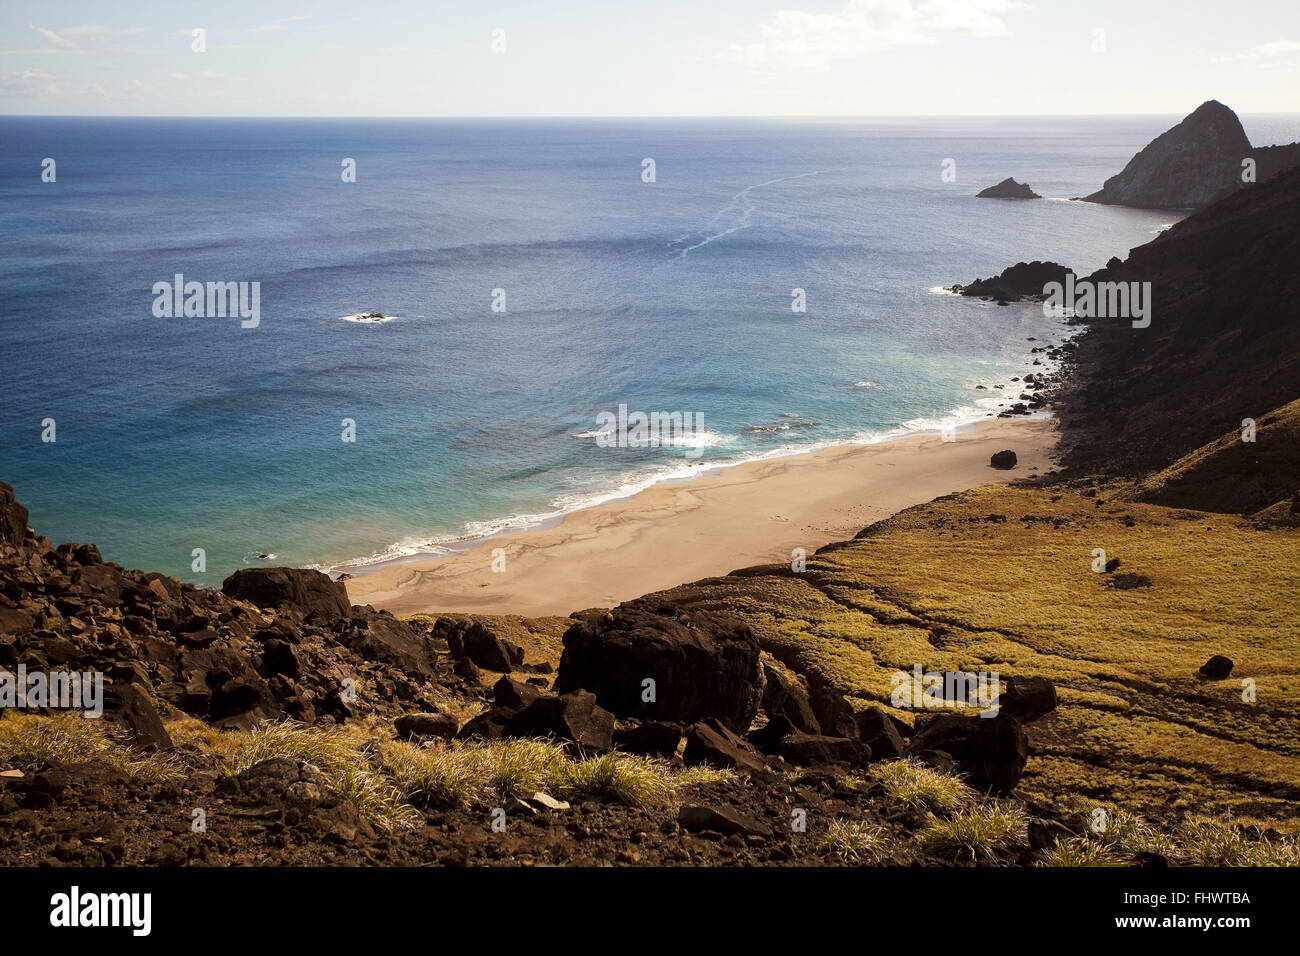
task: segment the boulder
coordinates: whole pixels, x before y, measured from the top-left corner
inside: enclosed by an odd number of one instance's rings
[[[434,636],[446,639],[452,657],[459,659],[468,658],[478,667],[502,673],[509,673],[522,665],[524,657],[523,649],[499,636],[478,621],[449,618],[440,618],[434,625]]]
[[[1019,717],[1001,713],[996,718],[966,717],[944,714],[936,717],[912,737],[907,751],[911,756],[937,752],[949,754],[974,787],[996,793],[1004,793],[1012,790],[1022,775],[1028,758],[1028,740]]]
[[[692,831],[709,830],[726,834],[736,834],[767,838],[773,835],[770,827],[741,812],[729,807],[710,807],[691,805],[682,806],[678,814],[677,821],[684,829]]]
[[[1199,673],[1202,677],[1212,680],[1219,680],[1229,677],[1234,667],[1234,661],[1223,655],[1214,655],[1200,668]]]
[[[788,762],[798,766],[818,768],[839,765],[850,767],[864,767],[870,762],[871,750],[859,741],[851,738],[797,733],[786,735],[780,742],[780,754]]]
[[[378,661],[397,667],[408,675],[427,678],[434,674],[434,659],[427,642],[408,625],[388,612],[359,608],[340,639],[363,659]]]
[[[773,755],[779,755],[781,743],[787,736],[795,733],[797,729],[785,715],[779,714],[770,719],[764,726],[747,734],[744,739],[762,753]]]
[[[852,707],[839,691],[828,685],[815,689],[810,696],[811,705],[819,727],[818,733],[830,736],[857,738],[858,729]]]
[[[675,754],[683,736],[682,727],[677,723],[666,721],[641,721],[616,729],[613,736],[613,747],[624,752],[642,755],[669,758]]]
[[[1015,468],[1018,460],[1015,452],[1011,450],[1003,450],[993,454],[990,459],[990,466],[996,469],[1003,470],[1009,470]]]
[[[516,681],[507,676],[502,676],[493,687],[494,699],[497,706],[519,711],[525,708],[536,700],[543,696],[542,690],[530,684]]]
[[[999,713],[1013,715],[1026,722],[1032,722],[1057,708],[1057,694],[1055,686],[1049,679],[1042,677],[1010,677],[1004,683],[998,699]]]
[[[133,684],[116,684],[105,687],[104,712],[106,717],[120,722],[131,730],[136,746],[161,750],[172,748],[173,743],[150,697],[141,689]]]
[[[328,619],[350,616],[351,608],[345,585],[316,570],[279,567],[275,568],[252,568],[237,570],[223,581],[222,591],[231,597],[248,601],[260,607],[270,609],[288,607],[298,611],[305,616],[316,614]]]
[[[614,727],[614,715],[597,704],[595,695],[582,689],[558,696],[540,696],[525,708],[513,715],[509,722],[510,733],[520,736],[550,736],[574,742],[584,749],[599,752],[611,750]]]
[[[697,723],[688,728],[686,745],[682,759],[689,766],[704,764],[722,769],[761,771],[764,766],[762,757],[754,747],[731,731],[727,726],[716,720]]]
[[[780,716],[785,717],[793,728],[806,733],[821,733],[821,728],[813,711],[808,695],[801,686],[786,677],[781,669],[764,664],[765,685],[760,705],[770,719]]]
[[[878,706],[873,706],[855,715],[861,741],[868,747],[874,759],[879,760],[897,759],[903,756],[906,750],[906,746],[895,722]]]
[[[581,687],[594,692],[603,705],[620,717],[667,720],[684,723],[713,719],[740,733],[747,730],[762,700],[764,678],[757,638],[746,624],[708,612],[685,612],[668,603],[647,598],[625,603],[597,620],[578,620],[563,636],[564,649],[554,687],[561,694]],[[653,699],[647,699],[649,686],[653,686]]]

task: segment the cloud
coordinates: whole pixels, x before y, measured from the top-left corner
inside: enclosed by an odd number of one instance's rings
[[[249,28],[249,32],[255,33],[285,30],[288,24],[309,20],[310,16],[291,16],[277,19],[269,23]]]
[[[5,94],[38,97],[57,96],[60,92],[57,75],[45,71],[35,70],[24,70],[8,74],[0,83],[0,88]]]
[[[759,26],[757,39],[732,45],[717,55],[718,59],[758,70],[789,70],[824,71],[837,61],[858,58],[900,47],[935,43],[944,33],[984,38],[1007,35],[1010,31],[1000,14],[1024,5],[1013,0],[866,0],[850,0],[840,13],[813,13],[791,10],[778,11],[768,22]]]
[[[1240,54],[1212,58],[1212,62],[1219,63],[1246,62],[1261,68],[1270,68],[1280,66],[1300,54],[1300,42],[1288,40],[1278,40],[1265,43]]]

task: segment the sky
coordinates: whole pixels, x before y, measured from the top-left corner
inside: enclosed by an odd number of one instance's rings
[[[829,116],[1185,114],[1207,99],[1218,99],[1241,113],[1300,112],[1300,0],[780,0],[545,0],[285,0],[194,2],[183,0],[5,0],[0,7],[0,114],[252,116]]]

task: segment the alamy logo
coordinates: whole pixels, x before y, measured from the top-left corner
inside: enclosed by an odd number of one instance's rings
[[[599,447],[608,448],[617,447],[626,448],[684,447],[684,456],[693,458],[702,455],[705,432],[702,413],[662,412],[628,412],[627,404],[619,404],[617,414],[610,412],[598,412],[595,432],[580,437],[588,437],[593,433]]]
[[[11,708],[47,708],[81,710],[87,718],[100,718],[103,713],[103,675],[99,672],[58,672],[28,671],[25,665],[20,663],[15,672],[0,670],[0,710]]]
[[[58,928],[97,927],[127,927],[132,929],[134,937],[150,936],[152,899],[150,893],[84,893],[74,884],[67,893],[56,893],[51,898],[50,926]]]
[[[891,705],[897,708],[933,709],[942,708],[975,708],[981,710],[979,717],[995,717],[999,711],[999,674],[995,672],[925,672],[920,664],[915,664],[912,674],[902,671],[895,672],[891,679]]]
[[[1043,315],[1049,318],[1060,318],[1070,316],[1082,318],[1117,318],[1132,319],[1132,328],[1147,328],[1151,324],[1152,282],[1094,282],[1090,280],[1077,280],[1073,272],[1067,272],[1065,282],[1048,282],[1043,289]]]
[[[256,328],[260,322],[260,281],[214,282],[185,281],[183,274],[174,275],[174,282],[160,281],[153,284],[152,292],[155,297],[152,309],[154,316],[160,318],[183,317],[216,318],[241,317],[241,328]]]

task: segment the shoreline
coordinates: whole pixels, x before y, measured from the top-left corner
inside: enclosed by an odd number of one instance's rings
[[[1059,431],[1054,417],[987,419],[959,429],[953,443],[931,433],[868,444],[836,445],[797,455],[745,461],[684,481],[656,483],[631,495],[567,513],[556,522],[488,538],[445,556],[417,555],[370,569],[345,581],[352,603],[387,609],[400,616],[418,613],[497,613],[529,616],[564,615],[587,607],[610,606],[648,593],[752,565],[789,561],[795,547],[810,553],[905,508],[972,487],[1041,475],[1051,470]],[[1010,472],[991,469],[988,456],[1004,448],[1014,449],[1020,461]],[[504,555],[505,572],[493,572],[494,551]]]

